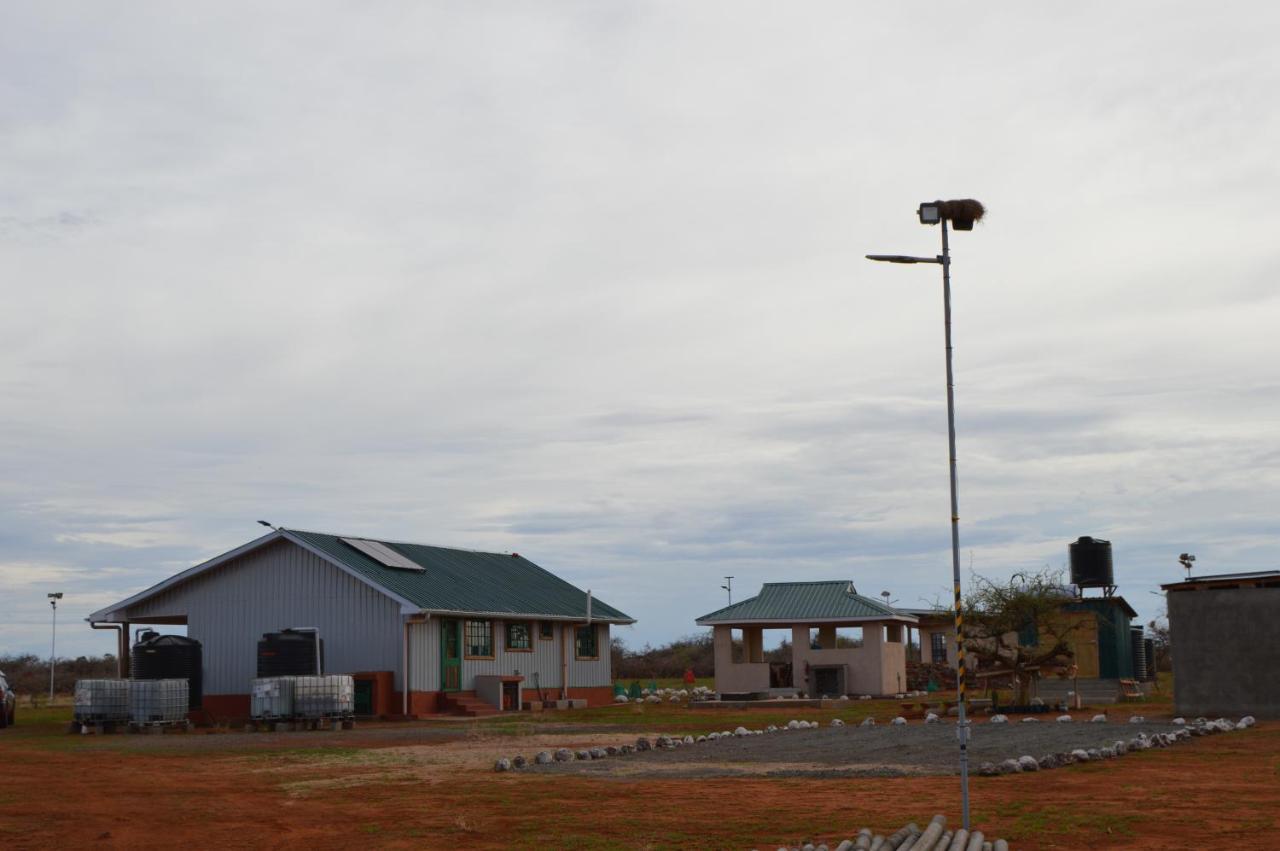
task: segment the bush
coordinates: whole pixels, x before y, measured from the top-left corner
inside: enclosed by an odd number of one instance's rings
[[[12,689],[20,695],[47,694],[49,689],[49,659],[40,659],[30,654],[13,656],[0,656],[0,669],[5,675]],[[56,662],[55,677],[55,692],[64,694],[72,692],[76,681],[80,679],[103,678],[113,678],[117,676],[117,664],[115,655],[108,654],[101,657],[89,657],[81,656],[74,659],[59,658]]]

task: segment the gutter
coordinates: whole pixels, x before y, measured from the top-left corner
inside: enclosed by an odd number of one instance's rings
[[[128,639],[130,625],[126,623],[106,623],[89,621],[91,628],[97,630],[117,630],[117,677],[124,680],[129,675]]]

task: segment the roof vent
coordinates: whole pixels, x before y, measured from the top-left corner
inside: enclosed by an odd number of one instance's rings
[[[856,596],[856,591],[853,584],[850,580],[846,586],[845,593],[850,596]]]
[[[365,539],[347,538],[340,538],[343,542],[370,558],[386,567],[419,571],[424,571],[423,567],[402,554],[379,542]]]

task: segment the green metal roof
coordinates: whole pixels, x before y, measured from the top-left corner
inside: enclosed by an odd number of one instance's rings
[[[696,622],[701,625],[759,622],[791,622],[877,620],[891,619],[914,622],[914,617],[884,604],[857,594],[852,581],[765,583],[758,595],[700,617]]]
[[[281,529],[282,533],[354,571],[376,585],[426,611],[559,618],[585,618],[587,594],[522,556],[384,541],[378,542],[400,553],[424,568],[420,571],[388,567],[362,553],[332,534]],[[634,619],[592,595],[591,620],[633,624]]]

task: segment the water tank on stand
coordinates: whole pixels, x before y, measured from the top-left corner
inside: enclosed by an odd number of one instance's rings
[[[1081,588],[1093,587],[1106,589],[1108,594],[1115,588],[1111,543],[1105,540],[1084,536],[1069,545],[1069,555],[1071,583]]]
[[[199,641],[178,635],[163,635],[149,630],[141,634],[131,650],[131,679],[141,681],[183,679],[188,681],[189,708],[200,708],[202,700],[202,646]]]
[[[316,675],[323,670],[324,654],[323,641],[314,632],[288,629],[278,632],[264,634],[257,646],[257,674],[258,678]]]

